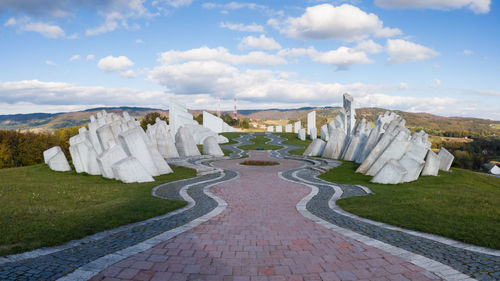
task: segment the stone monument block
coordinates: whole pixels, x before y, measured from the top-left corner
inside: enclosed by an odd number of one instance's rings
[[[282,131],[282,127],[283,126],[279,125],[277,126],[276,127],[276,131],[277,133],[281,133],[283,130]]]
[[[385,164],[369,182],[384,184],[395,184],[400,183],[407,173],[406,169],[397,161],[397,160],[393,159],[385,163]]]
[[[298,137],[299,139],[303,141],[307,140],[306,139],[306,131],[305,133],[306,129],[305,128],[301,128],[300,130],[299,128]]]
[[[114,173],[112,167],[114,164],[128,157],[127,153],[123,149],[121,145],[117,145],[116,143],[110,143],[108,150],[104,151],[103,153],[98,156],[97,160],[99,165],[102,172],[103,177],[111,179],[119,179]]]
[[[338,128],[334,128],[330,133],[330,137],[327,143],[323,152],[322,157],[327,158],[335,159],[339,159],[343,149],[345,143],[346,135],[343,129]]]
[[[224,156],[224,154],[219,145],[215,136],[210,136],[206,138],[205,139],[203,143],[203,154],[206,155],[210,155],[218,157],[220,157]]]
[[[423,169],[421,173],[422,176],[437,176],[438,174],[440,163],[440,159],[438,155],[431,150],[428,150],[425,160],[425,164]]]
[[[285,127],[285,132],[288,133],[292,133],[292,129],[293,125],[291,124],[287,124]]]
[[[323,140],[319,139],[314,139],[310,145],[308,146],[303,155],[306,156],[321,156],[325,147],[326,143]]]
[[[117,179],[125,183],[134,183],[153,182],[154,180],[152,176],[148,172],[142,165],[141,162],[134,157],[128,157],[121,160],[116,163],[112,166],[113,173]]]
[[[454,156],[447,150],[443,147],[442,146],[438,154],[440,161],[439,169],[444,171],[448,172],[451,166],[454,159]]]
[[[299,133],[299,131],[301,128],[301,121],[298,121],[294,123],[294,131],[295,133]]]
[[[310,134],[312,128],[316,128],[316,111],[313,111],[307,114],[307,133]]]
[[[55,146],[43,152],[44,158],[45,163],[48,164],[48,165],[51,170],[58,171],[71,171],[71,169],[67,160],[63,152],[59,146]]]
[[[184,127],[180,127],[177,133],[175,138],[176,142],[175,143],[180,156],[183,157],[193,156],[197,156],[201,155],[197,147],[193,137],[188,129]]]
[[[322,125],[320,129],[320,138],[325,141],[328,141],[329,137],[328,125],[324,124],[326,125]]]

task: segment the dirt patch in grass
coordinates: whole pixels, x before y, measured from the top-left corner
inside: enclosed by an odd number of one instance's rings
[[[281,163],[274,161],[267,161],[251,160],[247,160],[239,163],[242,165],[257,166],[271,166],[278,165]]]

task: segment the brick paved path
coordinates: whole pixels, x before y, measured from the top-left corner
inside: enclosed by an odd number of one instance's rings
[[[227,209],[217,217],[150,249],[122,261],[108,268],[91,280],[342,280],[423,280],[438,279],[435,275],[401,259],[375,248],[370,247],[327,229],[300,215],[296,209],[296,204],[310,192],[309,188],[303,185],[287,182],[278,177],[278,172],[302,166],[301,162],[290,160],[280,160],[281,166],[253,167],[237,165],[243,159],[218,162],[218,166],[238,171],[242,174],[239,179],[214,186],[211,190],[228,203]],[[267,152],[251,151],[251,159],[260,160],[277,160],[269,158]]]

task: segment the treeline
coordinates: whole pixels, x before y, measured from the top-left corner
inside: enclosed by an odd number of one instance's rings
[[[500,157],[500,140],[496,139],[490,139],[478,138],[471,142],[464,143],[460,142],[447,142],[445,141],[433,143],[433,148],[439,148],[444,147],[454,155],[455,157],[453,164],[454,167],[476,170],[480,170],[482,165],[489,162],[491,159]]]
[[[60,146],[69,159],[69,138],[77,134],[79,127],[70,127],[56,130],[52,133],[44,133],[26,132],[7,130],[0,130],[0,168],[4,168],[25,166],[43,163],[43,151],[44,151],[54,146]]]

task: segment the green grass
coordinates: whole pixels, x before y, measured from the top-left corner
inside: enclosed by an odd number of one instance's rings
[[[196,172],[190,169],[172,166],[174,173],[155,177],[156,182],[137,184],[125,184],[115,180],[106,179],[100,176],[93,176],[71,172],[53,172],[44,164],[24,167],[5,169],[0,170],[0,256],[21,252],[47,246],[57,245],[95,233],[130,223],[144,220],[151,217],[161,215],[186,205],[185,201],[169,200],[153,197],[151,193],[152,188],[162,183],[196,176]]]
[[[240,149],[247,150],[256,150],[259,148],[263,148],[263,150],[277,150],[283,148],[282,146],[266,144],[266,142],[272,140],[266,137],[265,138],[265,134],[254,134],[254,138],[250,140],[254,144],[238,146]]]
[[[224,136],[224,137],[228,138],[229,142],[228,143],[220,144],[222,145],[235,144],[239,143],[233,139],[238,138],[244,133],[236,132],[227,132],[225,133],[221,133],[219,134]]]
[[[327,172],[319,177],[335,183],[346,184],[360,184],[368,187],[374,191],[374,195],[347,198],[337,201],[338,205],[345,210],[354,214],[374,220],[423,232],[435,234],[472,244],[496,249],[500,249],[500,179],[475,173],[467,170],[455,168],[449,173],[441,171],[438,177],[428,176],[420,177],[417,181],[403,184],[393,185],[374,184],[369,182],[371,177],[353,173],[359,165],[352,162],[345,162],[340,166]]]
[[[301,146],[304,148],[294,149],[289,151],[289,154],[294,155],[303,155],[303,154],[305,150],[309,145],[312,141],[310,139],[306,139],[305,141],[300,140],[297,135],[296,133],[275,133],[278,135],[282,137],[287,139],[287,141],[284,141],[283,144],[294,145]]]

